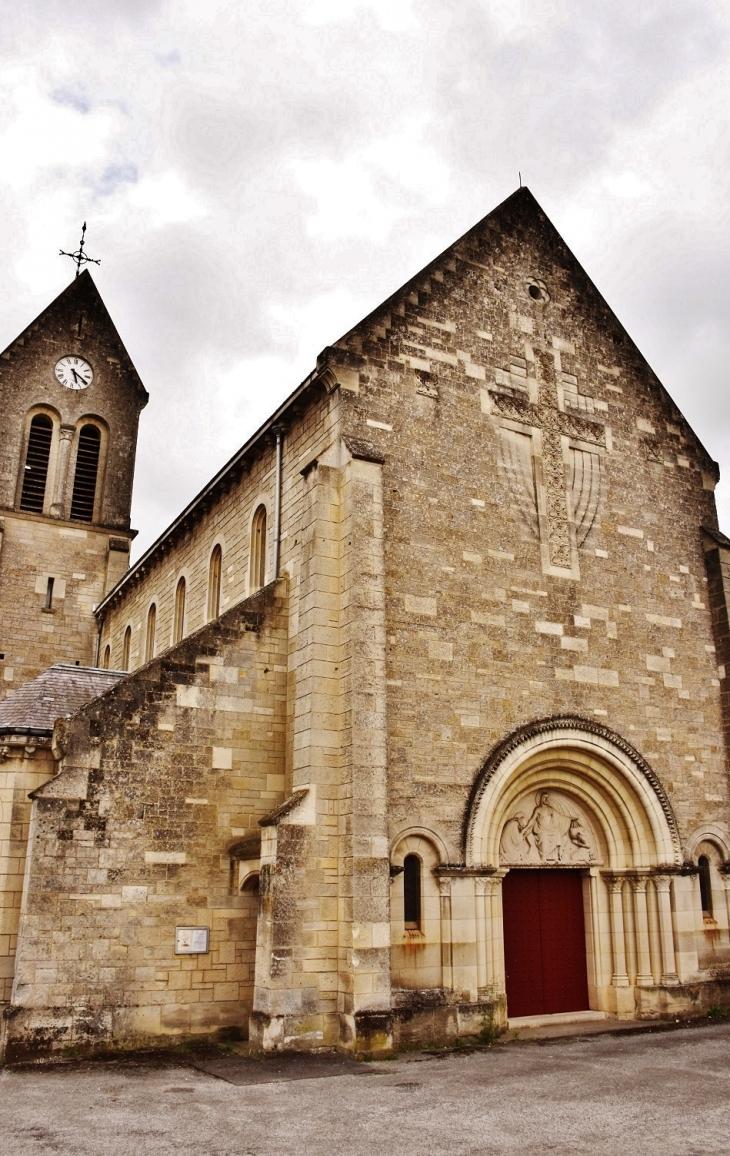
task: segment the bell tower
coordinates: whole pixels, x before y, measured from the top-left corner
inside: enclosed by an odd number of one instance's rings
[[[83,271],[0,356],[0,699],[55,662],[92,667],[96,660],[96,625],[93,609],[127,569],[131,539],[130,512],[139,416],[149,398],[88,270]]]

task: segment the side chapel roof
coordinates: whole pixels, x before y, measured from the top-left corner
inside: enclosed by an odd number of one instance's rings
[[[73,714],[92,700],[112,687],[127,674],[123,672],[59,664],[50,667],[0,702],[0,735],[25,734],[51,737],[56,719]]]

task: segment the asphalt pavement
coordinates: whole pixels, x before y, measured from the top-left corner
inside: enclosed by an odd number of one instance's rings
[[[40,1068],[5,1069],[0,1076],[0,1156],[44,1156],[55,1153],[96,1156],[336,1156],[482,1156],[581,1153],[604,1156],[730,1156],[730,1022],[713,1025],[639,1034],[621,1033],[496,1044],[484,1050],[409,1054],[389,1062],[361,1063],[340,1056],[290,1057],[258,1061],[234,1054],[208,1054],[186,1058],[72,1062]]]

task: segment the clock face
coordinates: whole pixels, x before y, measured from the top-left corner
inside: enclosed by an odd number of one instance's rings
[[[93,380],[93,371],[90,365],[83,358],[73,355],[68,355],[60,359],[55,366],[55,376],[62,385],[69,389],[78,390],[84,389],[91,385]]]

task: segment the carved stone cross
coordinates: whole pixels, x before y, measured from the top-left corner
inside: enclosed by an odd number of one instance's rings
[[[564,577],[579,577],[577,549],[585,540],[595,520],[600,499],[602,476],[601,458],[611,434],[595,411],[593,398],[578,392],[576,377],[556,369],[557,384],[552,385],[527,376],[524,360],[514,357],[509,372],[497,370],[495,383],[482,392],[482,408],[495,419],[500,439],[500,461],[516,503],[526,521],[541,543],[543,571]]]

